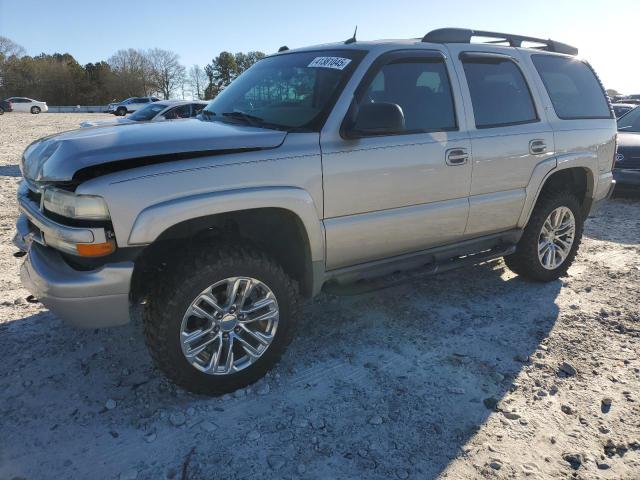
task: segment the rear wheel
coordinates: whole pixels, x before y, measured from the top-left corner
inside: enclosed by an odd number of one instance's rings
[[[173,382],[193,392],[214,395],[230,392],[248,385],[263,377],[278,361],[292,338],[300,312],[300,299],[297,285],[276,262],[250,246],[230,246],[203,250],[184,260],[161,286],[151,293],[145,313],[144,327],[147,345],[156,364]]]
[[[504,258],[506,265],[514,272],[524,277],[539,281],[552,281],[564,275],[576,256],[583,232],[583,220],[578,200],[571,192],[548,192],[540,198],[520,240],[515,253]]]
[[[4,110],[1,106],[0,108],[0,115],[3,115],[4,114]]]
[[[37,106],[32,106],[30,110],[32,114],[39,114],[41,112],[41,108]]]

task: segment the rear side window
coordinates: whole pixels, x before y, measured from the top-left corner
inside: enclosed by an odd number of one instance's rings
[[[532,60],[541,77],[552,102],[556,115],[562,119],[586,119],[611,118],[611,113],[602,87],[595,74],[588,64],[575,59],[548,55],[533,55]]]
[[[471,97],[475,119],[477,129],[497,127],[535,122],[538,118],[528,85],[520,69],[512,60],[469,56],[463,59],[463,65]]]

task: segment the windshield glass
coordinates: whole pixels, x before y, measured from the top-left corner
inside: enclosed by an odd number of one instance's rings
[[[618,119],[617,125],[619,131],[628,132],[640,132],[640,107],[636,107]]]
[[[353,50],[318,51],[284,54],[268,57],[258,62],[235,80],[205,107],[203,119],[208,120],[238,123],[290,130],[314,131],[319,129],[353,71],[366,52]]]
[[[137,121],[147,121],[152,119],[159,113],[167,107],[167,105],[158,103],[153,103],[137,111],[128,117],[130,120]]]

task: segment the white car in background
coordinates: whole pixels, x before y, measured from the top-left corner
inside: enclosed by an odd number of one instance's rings
[[[117,116],[124,116],[128,113],[132,113],[147,106],[151,103],[159,101],[159,98],[151,96],[146,96],[144,97],[131,97],[120,102],[114,103],[109,103],[107,111],[108,113],[112,113]]]
[[[5,100],[11,102],[13,111],[16,112],[29,112],[33,114],[37,114],[48,111],[48,107],[46,102],[39,101],[25,97],[10,97]]]
[[[85,121],[80,124],[81,128],[100,126],[123,124],[132,124],[140,122],[172,120],[196,117],[209,102],[197,100],[167,100],[163,101],[154,102],[126,117],[107,120]]]

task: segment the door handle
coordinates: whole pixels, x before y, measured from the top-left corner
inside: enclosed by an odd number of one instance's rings
[[[466,149],[462,148],[453,148],[455,149],[450,149],[446,151],[446,164],[450,166],[457,166],[466,164],[469,158],[469,155]]]
[[[534,139],[529,142],[529,150],[531,154],[536,155],[546,152],[547,146],[544,140],[538,139]]]

